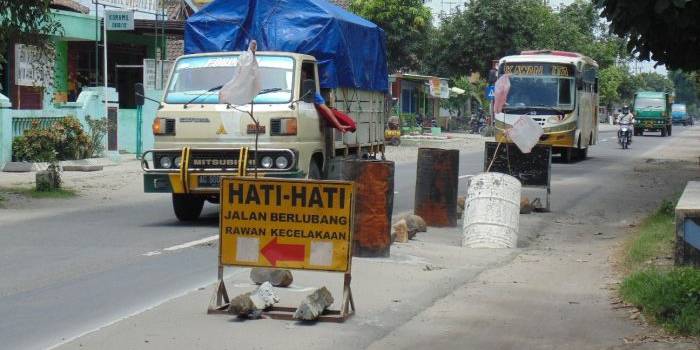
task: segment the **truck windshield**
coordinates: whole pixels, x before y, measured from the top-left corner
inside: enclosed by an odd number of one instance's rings
[[[679,105],[676,104],[672,105],[672,111],[675,112],[682,112],[680,113],[686,112],[686,106],[684,105]]]
[[[187,57],[180,59],[174,68],[165,99],[165,103],[182,104],[186,103],[199,95],[203,95],[195,101],[199,104],[219,104],[218,90],[206,92],[214,87],[223,85],[232,79],[238,60],[238,55],[226,55],[224,56],[209,56]],[[275,91],[259,95],[254,99],[254,103],[289,103],[292,99],[293,75],[294,63],[291,57],[257,55],[261,84],[261,90],[273,90]]]
[[[664,106],[664,102],[662,99],[640,98],[635,100],[634,108],[636,109],[651,108],[663,108]]]
[[[572,91],[574,91],[574,79],[567,77],[541,76],[510,76],[510,83],[511,86],[508,94],[507,103],[507,108],[514,108],[518,109],[523,108],[542,107],[555,108],[559,110],[573,110],[573,104]]]

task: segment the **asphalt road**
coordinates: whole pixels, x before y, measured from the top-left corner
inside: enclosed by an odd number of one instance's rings
[[[154,306],[172,298],[215,281],[217,252],[215,245],[208,249],[189,249],[181,244],[217,235],[217,206],[207,206],[204,220],[194,225],[180,224],[173,218],[168,196],[141,194],[141,179],[135,179],[132,187],[111,204],[98,206],[77,202],[54,211],[45,211],[21,221],[0,219],[0,316],[0,338],[4,349],[32,349],[53,347],[76,337]],[[573,164],[553,164],[553,179],[584,176],[598,166],[637,156],[669,139],[654,136],[636,137],[631,149],[621,150],[615,140],[614,132],[602,132],[599,144],[590,150],[588,160]],[[394,213],[409,212],[413,206],[416,163],[398,165],[396,170]],[[476,174],[482,169],[482,151],[460,154],[460,175]],[[460,193],[464,193],[465,178],[460,180]],[[682,127],[674,127],[675,134],[682,132]]]

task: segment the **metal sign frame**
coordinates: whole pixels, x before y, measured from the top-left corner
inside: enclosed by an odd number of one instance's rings
[[[352,183],[353,192],[350,199],[349,238],[347,260],[347,270],[344,272],[343,293],[340,310],[325,310],[323,314],[316,320],[324,322],[343,322],[348,318],[355,313],[355,306],[351,290],[352,250],[354,227],[355,196],[354,192],[355,187]],[[227,291],[224,280],[224,266],[239,266],[237,265],[226,265],[222,264],[223,236],[223,232],[222,228],[223,218],[220,213],[219,220],[219,244],[218,267],[218,279],[217,286],[211,298],[207,311],[208,314],[228,314],[227,310],[230,304],[230,298]],[[296,309],[292,307],[274,306],[263,311],[263,315],[273,319],[290,320],[294,320],[293,315]],[[286,179],[274,179],[266,178],[265,180],[271,180],[283,182],[294,182],[298,183],[309,182],[337,184],[341,181],[305,181]],[[246,177],[245,167],[240,167],[236,176],[226,177],[229,179],[233,179],[237,177],[242,177],[248,180],[254,178]],[[220,198],[223,198],[223,193],[224,177],[220,182]],[[285,267],[282,269],[303,270],[307,269]],[[247,153],[247,148],[242,148],[241,153]],[[247,266],[239,265],[243,267],[256,268],[253,266]],[[335,272],[333,271],[321,271],[324,272]],[[319,271],[317,270],[307,270],[310,271]]]
[[[511,168],[505,169],[497,168],[495,171],[502,173],[507,174],[516,178],[521,182],[523,188],[539,188],[546,189],[546,204],[544,208],[537,208],[545,212],[551,212],[551,206],[550,200],[551,192],[552,147],[550,145],[538,144],[532,149],[543,148],[547,151],[547,172],[546,183],[542,185],[527,185],[528,181],[527,177],[523,176],[523,173],[514,173]],[[491,161],[489,150],[489,145],[499,144],[496,142],[486,142],[484,149],[484,171],[486,171]],[[506,147],[502,150],[497,145],[493,155],[495,157],[499,154],[505,152],[509,152],[509,148],[517,148],[514,143],[505,142],[500,145]],[[527,156],[527,154],[523,154],[523,156]],[[497,165],[496,161],[493,165]],[[490,171],[494,171],[492,167]]]

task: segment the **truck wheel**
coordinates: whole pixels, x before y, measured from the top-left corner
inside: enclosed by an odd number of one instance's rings
[[[667,135],[670,136],[672,135],[672,125],[670,125],[666,128],[668,128]]]
[[[185,222],[197,220],[199,217],[203,208],[204,200],[203,198],[193,196],[184,194],[177,194],[173,193],[172,196],[172,201],[174,212],[179,221]]]
[[[313,160],[312,160],[309,167],[309,171],[307,177],[309,179],[318,180],[322,179],[321,169],[320,168],[317,161]]]
[[[664,126],[661,130],[661,137],[666,137],[667,135],[667,128],[665,127]]]

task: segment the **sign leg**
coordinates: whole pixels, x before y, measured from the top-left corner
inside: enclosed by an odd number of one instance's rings
[[[218,281],[217,286],[210,300],[209,306],[207,312],[208,314],[215,313],[220,313],[225,312],[229,305],[230,301],[225,285],[223,278],[223,266],[219,266],[218,277]]]

